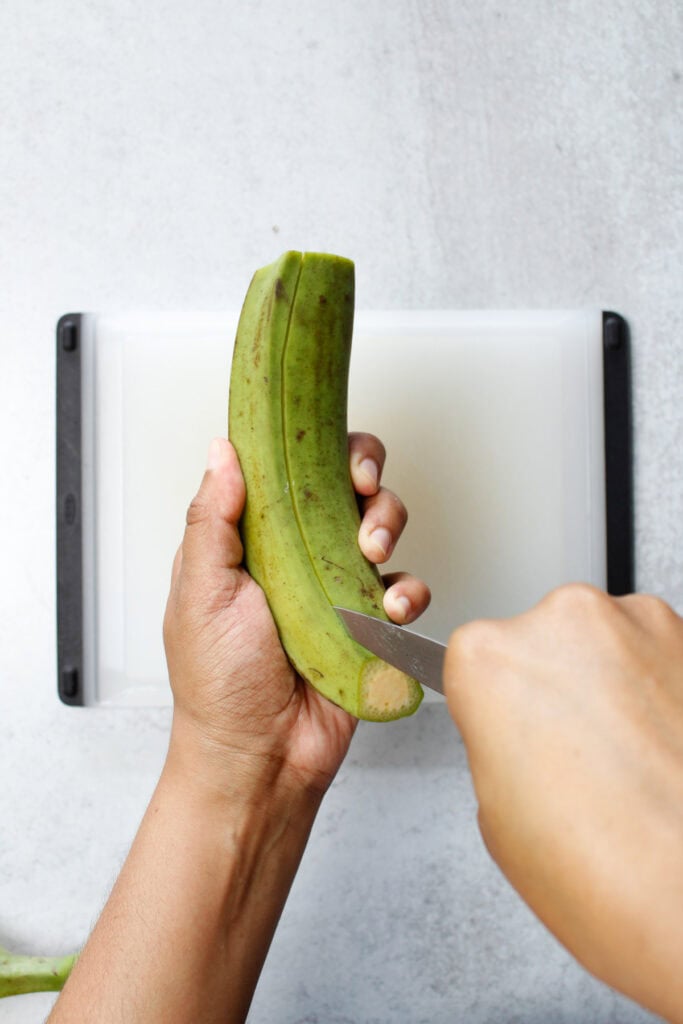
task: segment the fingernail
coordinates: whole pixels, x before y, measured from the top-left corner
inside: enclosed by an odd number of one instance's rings
[[[379,478],[379,468],[374,459],[368,457],[360,461],[359,468],[365,476],[369,478],[375,488],[378,486]]]
[[[396,614],[393,616],[400,622],[406,622],[411,612],[411,602],[404,594],[393,599],[392,604]]]
[[[369,535],[369,539],[377,549],[381,552],[382,556],[386,557],[391,549],[392,543],[392,537],[389,531],[384,527],[378,527]]]
[[[209,470],[215,470],[224,462],[224,443],[222,438],[214,438],[209,445],[206,468]]]

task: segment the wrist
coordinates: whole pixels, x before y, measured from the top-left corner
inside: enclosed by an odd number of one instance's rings
[[[222,808],[232,814],[241,809],[248,813],[256,809],[261,816],[272,816],[278,819],[303,816],[313,819],[322,799],[320,788],[306,784],[288,768],[286,755],[274,745],[269,749],[255,752],[219,741],[182,714],[175,712],[163,775],[175,786],[182,789],[190,800],[212,804],[219,814]]]
[[[173,738],[155,797],[164,804],[174,820],[177,839],[183,834],[193,851],[192,860],[209,865],[225,892],[224,925],[240,929],[246,919],[250,927],[268,936],[272,926],[260,918],[271,919],[274,927],[306,846],[322,797],[306,789],[285,783],[280,774],[272,769],[258,773],[240,763],[240,758],[220,757],[217,763],[197,763],[196,748],[177,733]],[[222,871],[228,874],[223,884],[220,880]]]

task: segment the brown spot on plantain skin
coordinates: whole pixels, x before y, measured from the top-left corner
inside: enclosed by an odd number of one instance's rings
[[[286,298],[286,292],[281,278],[277,278],[275,284],[275,296],[276,300],[281,300]]]
[[[324,555],[321,555],[321,561],[328,566],[332,566],[338,569],[345,574],[349,571],[345,567],[336,563]]]
[[[327,303],[327,298],[326,296],[321,294],[318,299],[320,305],[326,305]]]
[[[299,442],[305,437],[307,431],[304,429],[299,429],[296,434],[296,441]]]

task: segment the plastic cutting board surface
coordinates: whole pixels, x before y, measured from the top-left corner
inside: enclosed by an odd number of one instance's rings
[[[582,580],[606,586],[606,543],[603,381],[603,315],[601,311],[427,312],[356,312],[349,390],[349,428],[377,433],[388,449],[384,483],[399,494],[409,509],[409,524],[388,569],[403,568],[425,578],[433,590],[432,606],[414,628],[444,640],[457,625],[473,617],[510,615],[522,611],[559,583]],[[226,433],[229,373],[238,313],[82,314],[80,335],[83,563],[83,637],[82,702],[93,705],[164,704],[170,701],[161,631],[173,557],[182,535],[186,509],[199,484],[210,438]]]

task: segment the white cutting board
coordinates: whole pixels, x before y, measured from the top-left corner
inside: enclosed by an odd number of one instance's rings
[[[432,606],[414,628],[445,640],[454,627],[473,617],[510,615],[521,611],[563,582],[582,579],[604,588],[606,579],[602,329],[602,312],[358,312],[356,316],[349,391],[349,427],[379,434],[388,450],[384,482],[399,494],[410,511],[409,525],[388,569],[404,568],[426,579],[433,591]],[[84,703],[91,705],[167,704],[170,700],[161,632],[173,556],[181,539],[186,509],[200,482],[210,438],[226,433],[229,371],[238,313],[87,315],[83,318],[81,361],[83,385]]]

